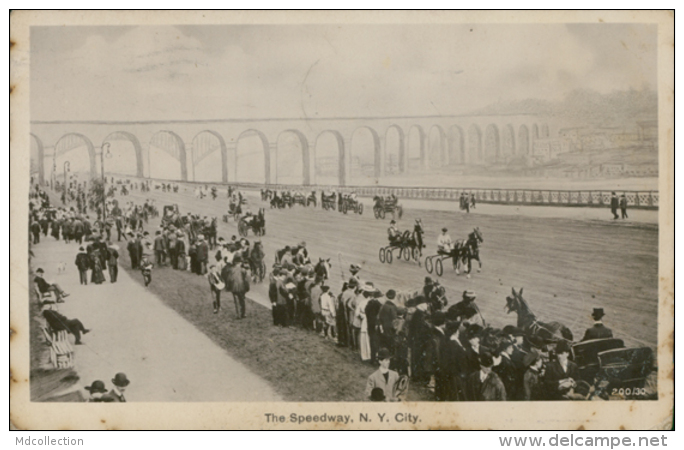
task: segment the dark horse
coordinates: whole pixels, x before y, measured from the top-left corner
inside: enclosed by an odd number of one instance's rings
[[[253,245],[250,251],[249,250],[248,260],[252,274],[253,282],[262,282],[265,275],[266,267],[264,262],[265,254],[261,240],[256,240]]]
[[[423,242],[423,237],[424,231],[422,227],[422,220],[418,218],[415,222],[413,231],[407,230],[402,233],[400,244],[404,249],[409,249],[420,265],[420,258],[422,255],[422,250],[425,246]]]
[[[573,335],[569,328],[559,322],[542,322],[537,319],[534,313],[530,310],[529,306],[522,296],[523,288],[516,292],[512,287],[512,296],[506,297],[506,305],[507,313],[516,312],[518,316],[517,324],[518,328],[522,329],[528,336],[533,336],[542,340],[546,343],[556,343],[561,340],[566,340],[571,342],[573,339]]]
[[[214,249],[217,244],[217,218],[213,217],[210,223],[204,225],[203,233],[206,239],[210,249]]]
[[[483,235],[477,226],[468,236],[468,238],[463,242],[458,243],[455,248],[458,263],[455,268],[456,270],[456,274],[459,274],[459,265],[467,265],[465,272],[469,279],[472,269],[472,261],[475,260],[479,263],[478,272],[481,272],[482,264],[479,254],[479,246],[483,241]]]

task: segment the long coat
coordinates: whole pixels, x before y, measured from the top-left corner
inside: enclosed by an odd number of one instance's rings
[[[467,399],[470,401],[506,401],[506,391],[503,383],[496,373],[492,371],[488,374],[483,383],[480,378],[480,370],[472,373],[468,376],[467,387]]]
[[[227,279],[226,280],[226,290],[227,290],[235,294],[244,294],[250,291],[250,287],[249,276],[247,271],[239,264],[238,264],[231,268]]]
[[[399,374],[393,370],[389,370],[388,375],[388,379],[386,382],[382,371],[378,370],[371,374],[367,380],[366,391],[365,390],[366,397],[370,397],[371,393],[374,388],[382,388],[385,396],[385,401],[397,401],[396,392],[396,385],[399,379]]]
[[[582,341],[585,341],[595,339],[600,339],[613,338],[612,330],[606,327],[601,323],[595,323],[592,327],[587,329],[583,338]]]
[[[573,361],[568,361],[567,370],[564,371],[559,361],[551,361],[546,367],[546,373],[544,378],[545,390],[547,394],[551,399],[557,400],[564,399],[563,395],[570,389],[559,389],[559,381],[563,379],[570,378],[574,379],[575,381],[579,380],[579,372],[578,367]]]

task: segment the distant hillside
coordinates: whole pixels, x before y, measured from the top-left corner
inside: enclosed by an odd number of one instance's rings
[[[576,90],[570,93],[564,100],[555,102],[537,99],[529,99],[495,103],[476,111],[479,114],[537,114],[563,118],[578,123],[584,122],[595,125],[605,125],[618,124],[628,121],[650,119],[655,120],[657,116],[657,93],[652,90],[645,89],[641,90],[626,90],[603,94],[590,90]]]

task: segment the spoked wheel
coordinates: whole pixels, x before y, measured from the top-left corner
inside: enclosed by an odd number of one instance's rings
[[[442,259],[440,258],[438,258],[435,264],[435,271],[437,275],[441,277],[443,273],[443,266]]]
[[[379,210],[378,208],[374,208],[373,210],[374,214],[374,217],[377,219],[381,218],[380,217]]]
[[[379,215],[380,219],[383,219],[384,221],[386,214],[384,209],[379,209]]]
[[[358,214],[361,215],[363,214],[363,210],[364,210],[363,204],[359,204],[358,207]]]
[[[389,264],[391,264],[393,259],[393,250],[394,249],[390,248],[385,252],[386,262]]]
[[[430,274],[432,274],[433,270],[433,257],[426,257],[425,261],[425,265],[426,271]]]
[[[413,259],[416,261],[420,261],[420,259],[421,253],[419,248],[418,247],[414,247],[412,253]]]
[[[385,247],[381,247],[379,251],[379,259],[381,263],[385,263],[386,257]]]
[[[410,261],[410,260],[412,256],[412,252],[411,248],[407,247],[403,249],[403,254],[405,262],[406,261]]]

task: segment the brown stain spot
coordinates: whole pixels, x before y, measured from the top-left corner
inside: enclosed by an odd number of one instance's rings
[[[626,428],[622,425],[618,428],[621,430],[626,430]]]
[[[103,419],[101,419],[100,422],[104,424],[105,423],[107,422]]]
[[[12,49],[16,44],[14,41],[10,39],[9,44],[10,44],[9,47],[11,51]]]
[[[595,410],[592,414],[592,416],[595,416],[596,415],[596,411]]]
[[[672,379],[674,382],[674,369],[672,369],[672,370],[668,376],[668,378]]]
[[[12,341],[15,337],[17,333],[17,331],[10,327],[10,341]]]
[[[581,425],[576,429],[579,430],[585,430],[585,427],[582,425]]]
[[[629,411],[632,412],[634,408],[634,404],[631,404],[629,408]]]
[[[604,20],[600,18],[597,20],[602,23],[604,22]]]

